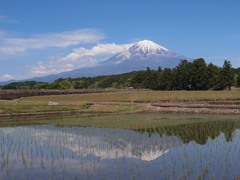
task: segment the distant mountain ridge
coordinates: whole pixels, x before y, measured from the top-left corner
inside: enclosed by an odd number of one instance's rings
[[[65,78],[72,77],[70,78],[85,77],[92,77],[96,76],[103,75],[119,74],[133,71],[144,70],[148,67],[152,69],[157,69],[159,66],[163,68],[173,68],[177,66],[182,59],[189,59],[184,56],[178,54],[160,45],[148,40],[144,40],[136,43],[126,50],[110,58],[99,63],[93,67],[87,67],[76,69],[71,71],[63,72],[58,74],[54,74],[42,77],[35,77],[27,80],[32,80],[46,82],[50,82],[60,78]]]

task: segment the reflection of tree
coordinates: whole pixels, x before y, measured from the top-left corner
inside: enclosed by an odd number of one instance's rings
[[[208,138],[214,139],[220,135],[220,133],[224,133],[226,141],[228,142],[232,140],[232,136],[234,131],[238,128],[240,128],[240,124],[234,121],[213,121],[209,122],[202,122],[190,124],[186,124],[173,126],[169,126],[154,128],[143,129],[139,129],[138,131],[143,132],[148,132],[149,136],[154,133],[158,133],[161,135],[165,134],[171,136],[169,135],[174,135],[180,137],[183,142],[183,143],[187,143],[191,141],[194,141],[199,144],[206,144]]]

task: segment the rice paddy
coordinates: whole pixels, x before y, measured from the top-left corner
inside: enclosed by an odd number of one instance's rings
[[[27,124],[22,123],[20,127],[16,121],[2,123],[0,129],[0,179],[117,179],[226,179],[235,179],[240,177],[239,167],[240,147],[240,123],[238,115],[216,115],[153,113],[133,113],[129,114],[107,115],[88,117],[70,117],[61,119],[57,119],[36,121],[32,120],[27,122]]]
[[[236,90],[230,91],[152,91],[148,90],[144,91],[136,90],[129,90],[131,91],[124,90],[126,91],[111,92],[101,93],[81,94],[61,95],[41,96],[25,97],[11,101],[0,101],[0,105],[4,104],[13,105],[46,105],[49,101],[58,102],[62,105],[79,105],[83,103],[94,102],[147,102],[168,101],[184,101],[207,100],[212,100],[212,101],[216,100],[229,101],[229,100],[234,101],[240,101],[240,92]]]
[[[0,179],[136,179],[238,179],[240,175],[239,171],[240,143],[240,129],[239,110],[240,96],[239,91],[178,91],[174,92],[164,91],[139,91],[131,90],[125,91],[89,94],[81,94],[46,96],[28,97],[12,100],[0,100]]]

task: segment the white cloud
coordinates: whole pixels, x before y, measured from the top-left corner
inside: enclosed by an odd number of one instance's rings
[[[62,58],[61,59],[60,61],[77,61],[85,57],[94,57],[98,59],[103,60],[108,58],[116,54],[121,52],[126,49],[130,47],[133,44],[126,44],[118,45],[114,43],[109,43],[111,44],[98,44],[90,49],[83,48],[83,47],[76,49],[73,50],[73,52]]]
[[[65,56],[60,58],[51,58],[47,61],[49,62],[44,63],[40,60],[35,66],[31,67],[30,71],[34,76],[39,75],[44,76],[44,75],[60,73],[60,72],[71,71],[71,70],[79,68],[96,66],[99,62],[111,57],[123,51],[132,45],[133,44],[120,44],[110,43],[108,44],[97,44],[97,45],[93,47],[88,49],[83,47],[78,48],[73,50],[72,52]]]
[[[53,61],[47,62],[49,63],[44,63],[41,61],[39,61],[35,66],[31,68],[31,74],[38,76],[43,76],[49,74],[53,74],[61,72],[64,70],[65,71],[69,71],[74,69],[74,65],[69,63],[65,64],[54,63]]]
[[[5,74],[1,76],[0,79],[6,81],[6,80],[10,80],[14,79],[14,76],[9,74]]]
[[[104,35],[98,31],[93,29],[81,29],[79,30],[69,31],[58,33],[36,34],[30,37],[18,37],[12,36],[8,33],[4,31],[0,31],[0,39],[1,37],[0,46],[0,54],[14,54],[24,52],[31,49],[42,49],[46,48],[57,47],[61,48],[66,47],[82,44],[91,43],[95,43],[103,39],[104,39]]]

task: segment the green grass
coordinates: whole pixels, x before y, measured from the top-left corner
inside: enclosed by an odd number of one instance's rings
[[[110,115],[99,116],[89,117],[83,117],[75,119],[67,119],[63,120],[58,124],[65,125],[71,125],[75,126],[75,125],[87,127],[94,127],[115,128],[136,129],[158,127],[178,125],[193,123],[197,123],[210,121],[223,120],[237,120],[240,118],[236,115],[202,115],[190,114],[158,113],[131,113],[133,114]]]
[[[233,102],[240,102],[240,91],[140,91],[134,90],[132,91],[124,91],[103,93],[83,94],[66,95],[44,96],[26,97],[14,100],[5,101],[1,100],[0,103],[0,113],[21,113],[44,112],[48,112],[67,111],[72,112],[91,111],[93,110],[88,110],[92,103],[105,103],[105,105],[94,111],[115,112],[123,113],[130,112],[137,112],[141,107],[135,104],[135,105],[123,104],[126,103],[144,103],[162,101],[197,101],[201,100],[210,101]],[[48,106],[48,101],[58,102],[60,106]],[[113,103],[118,104],[119,107],[113,106]]]
[[[212,115],[202,114],[204,115],[196,114],[162,113],[132,113],[122,114],[102,115],[97,113],[91,116],[87,115],[88,116],[83,116],[80,114],[73,117],[66,117],[60,118],[54,117],[50,119],[42,117],[42,119],[34,120],[11,121],[10,120],[0,124],[3,126],[15,125],[34,124],[52,124],[60,126],[73,126],[92,127],[111,128],[115,128],[132,129],[132,130],[153,128],[172,126],[191,124],[198,123],[213,121],[239,121],[239,116],[235,115]]]
[[[193,140],[200,144],[206,144],[209,138],[213,138],[218,137],[221,133],[225,133],[226,139],[227,141],[231,141],[233,137],[232,134],[235,129],[239,129],[240,125],[239,116],[235,115],[201,115],[191,114],[149,113],[135,113],[131,114],[109,115],[104,115],[96,114],[96,116],[92,116],[82,117],[84,116],[77,117],[57,119],[53,119],[47,120],[47,119],[27,121],[10,121],[0,124],[0,127],[15,126],[38,125],[51,124],[61,128],[78,126],[83,127],[113,128],[121,129],[125,129],[132,130],[143,133],[147,132],[150,137],[153,134],[159,133],[161,135],[166,134],[170,136],[174,135],[180,137],[183,143],[187,143]]]

